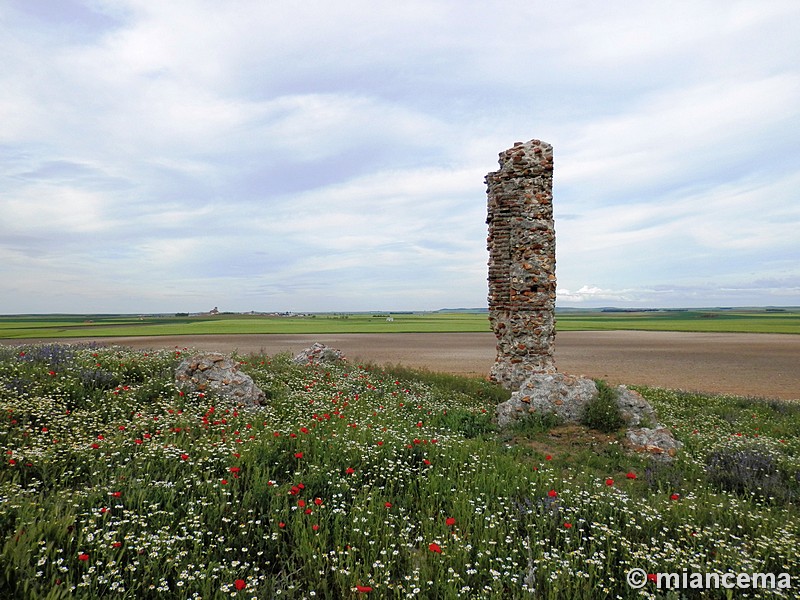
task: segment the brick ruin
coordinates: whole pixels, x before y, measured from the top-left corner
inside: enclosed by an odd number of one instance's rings
[[[552,203],[553,154],[551,145],[537,139],[524,143],[519,142],[499,155],[500,169],[486,175],[488,201],[489,299],[489,319],[497,339],[497,357],[491,371],[491,379],[514,391],[533,374],[557,372],[553,357],[556,288],[555,265],[555,238]]]

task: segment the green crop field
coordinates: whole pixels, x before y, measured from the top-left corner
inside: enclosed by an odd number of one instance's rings
[[[714,310],[621,312],[600,312],[572,313],[557,315],[557,329],[563,331],[590,330],[637,330],[660,331],[713,332],[776,333],[800,334],[800,310],[787,310],[783,312],[773,312],[763,309],[750,309],[748,310]]]
[[[490,332],[486,313],[421,312],[392,314],[390,321],[386,314],[321,314],[297,316],[272,316],[233,314],[194,316],[50,315],[0,316],[0,339],[26,339],[166,335],[261,334],[411,333]],[[800,309],[777,311],[762,309],[722,310],[607,312],[594,311],[557,313],[557,327],[558,331],[617,330],[773,333],[800,334]]]

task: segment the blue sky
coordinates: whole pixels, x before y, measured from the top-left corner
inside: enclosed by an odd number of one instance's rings
[[[800,4],[795,0],[658,2],[430,1],[278,1],[20,0],[0,4],[0,313],[87,312],[262,311],[420,310],[487,305],[485,173],[497,168],[497,154],[517,141],[540,138],[554,145],[558,304],[562,306],[699,306],[800,305]]]

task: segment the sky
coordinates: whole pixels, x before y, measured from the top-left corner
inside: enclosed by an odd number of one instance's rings
[[[553,145],[558,306],[682,307],[800,305],[800,7],[796,0],[591,1],[353,0],[291,2],[268,0],[2,0],[0,15],[0,313],[159,313],[207,311],[360,311],[487,307],[486,173],[498,169],[497,154],[520,140],[541,139]]]

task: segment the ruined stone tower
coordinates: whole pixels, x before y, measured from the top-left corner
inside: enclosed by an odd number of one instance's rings
[[[555,318],[554,314],[556,291],[555,264],[555,239],[552,204],[553,151],[551,145],[537,139],[524,143],[519,142],[500,154],[500,169],[486,175],[488,201],[489,299],[489,319],[497,339],[497,357],[491,371],[491,379],[514,391],[530,376],[537,373],[554,373],[553,344],[555,333]]]

